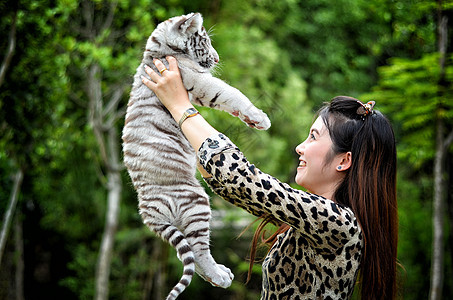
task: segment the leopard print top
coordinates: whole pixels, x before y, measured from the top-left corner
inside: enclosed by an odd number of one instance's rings
[[[359,269],[364,240],[358,221],[350,209],[320,196],[294,189],[269,175],[262,172],[247,160],[237,147],[224,134],[218,134],[205,140],[198,152],[199,162],[212,177],[204,179],[212,190],[224,199],[256,216],[271,215],[277,224],[283,222],[291,226],[289,230],[279,235],[277,241],[268,253],[262,265],[263,279],[261,299],[349,299],[353,292]]]

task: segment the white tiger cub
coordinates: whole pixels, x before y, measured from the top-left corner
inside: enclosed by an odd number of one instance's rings
[[[139,210],[145,224],[176,249],[179,257],[184,266],[182,278],[169,294],[166,300],[175,299],[190,283],[195,270],[202,277],[216,286],[226,288],[231,285],[233,275],[228,268],[215,262],[210,253],[209,242],[209,223],[211,215],[209,198],[195,176],[196,168],[196,156],[194,150],[182,133],[178,125],[152,91],[143,84],[140,75],[147,76],[144,70],[145,64],[154,68],[152,58],[159,58],[169,67],[164,58],[168,55],[176,56],[184,84],[193,103],[226,111],[238,117],[248,125],[260,129],[270,128],[270,122],[266,114],[257,108],[238,90],[210,74],[210,70],[220,59],[212,45],[209,36],[202,24],[203,20],[199,12],[186,15],[172,18],[159,24],[148,39],[142,62],[137,69],[128,105],[122,139],[123,143],[124,162],[138,194]]]

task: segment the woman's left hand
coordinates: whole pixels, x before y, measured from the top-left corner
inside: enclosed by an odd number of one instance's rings
[[[154,59],[153,62],[157,69],[160,70],[161,75],[148,66],[145,66],[146,73],[150,76],[151,80],[143,76],[141,78],[143,83],[154,92],[166,108],[173,114],[179,114],[180,111],[184,111],[191,107],[193,107],[189,100],[188,93],[183,84],[176,58],[170,56],[166,57],[169,64],[169,69],[167,69],[163,63],[159,59]]]

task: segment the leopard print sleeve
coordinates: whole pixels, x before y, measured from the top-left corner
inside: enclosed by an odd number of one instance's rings
[[[262,172],[252,164],[250,164],[240,150],[223,134],[218,134],[207,139],[200,148],[198,154],[200,163],[212,177],[204,179],[214,192],[231,203],[246,210],[252,214],[260,217],[265,216],[270,216],[280,222],[286,223],[298,231],[315,247],[331,253],[343,247],[353,236],[357,236],[360,230],[357,220],[351,210],[322,197],[295,189],[273,177]]]

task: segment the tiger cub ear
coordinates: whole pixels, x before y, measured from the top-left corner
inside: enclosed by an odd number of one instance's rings
[[[175,29],[176,29],[182,33],[188,34],[192,34],[196,32],[201,29],[203,23],[203,19],[200,13],[193,13],[184,17],[179,21],[175,24]]]

